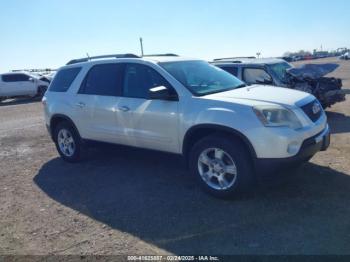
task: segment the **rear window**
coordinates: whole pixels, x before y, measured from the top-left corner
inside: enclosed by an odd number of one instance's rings
[[[2,81],[5,82],[18,82],[27,81],[29,80],[29,76],[24,74],[6,74],[8,75],[4,74],[6,75],[2,75]]]
[[[237,77],[238,75],[238,68],[236,67],[232,67],[220,66],[220,68],[233,75]]]
[[[69,88],[81,69],[81,67],[74,67],[76,68],[71,68],[63,69],[58,72],[57,73],[52,82],[49,88],[49,91],[56,92],[66,92]]]
[[[102,64],[96,65],[91,68],[84,81],[79,91],[79,94],[97,95],[104,96],[120,96],[121,94],[124,66],[123,64],[116,64],[113,63],[109,64]]]

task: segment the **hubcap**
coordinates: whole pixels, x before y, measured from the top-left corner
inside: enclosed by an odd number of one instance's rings
[[[60,150],[65,156],[70,157],[74,154],[75,150],[75,143],[72,134],[66,129],[61,129],[58,134],[57,140]]]
[[[232,187],[236,180],[237,174],[237,169],[235,163],[229,154],[223,150],[219,148],[210,148],[205,150],[199,155],[198,164],[198,170],[201,177],[206,184],[210,187],[216,190],[224,190]]]

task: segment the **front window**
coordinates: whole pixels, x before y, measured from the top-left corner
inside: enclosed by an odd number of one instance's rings
[[[191,91],[194,95],[199,96],[215,93],[226,91],[245,86],[243,82],[238,79],[225,71],[204,61],[183,61],[179,62],[164,62],[160,64],[164,69]]]
[[[243,79],[246,83],[250,85],[255,84],[272,84],[273,82],[273,81],[271,77],[264,69],[256,68],[245,68],[243,72]]]
[[[164,86],[171,89],[170,84],[168,84],[166,80],[158,73],[153,69],[147,66],[140,64],[127,64],[125,69],[123,91],[123,96],[127,97],[136,98],[140,98],[147,99],[149,96],[149,90],[155,87]]]
[[[269,66],[271,70],[278,79],[282,82],[286,82],[286,70],[292,67],[291,65],[285,62],[281,62],[283,63],[279,63],[267,65]]]

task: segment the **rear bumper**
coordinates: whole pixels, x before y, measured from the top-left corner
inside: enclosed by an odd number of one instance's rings
[[[320,133],[303,141],[302,145],[299,151],[295,156],[286,158],[257,158],[255,164],[256,169],[258,177],[264,180],[273,178],[273,175],[279,171],[287,170],[289,168],[295,166],[299,164],[307,161],[319,151],[325,151],[329,147],[330,141],[330,133],[328,125],[321,133]]]

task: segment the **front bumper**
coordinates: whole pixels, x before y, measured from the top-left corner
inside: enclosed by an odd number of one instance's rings
[[[326,104],[332,105],[338,102],[341,102],[346,100],[346,91],[342,89],[338,90],[333,90],[329,91],[324,94],[323,95],[323,100],[324,100]]]
[[[286,158],[257,158],[255,162],[255,167],[259,178],[266,179],[270,179],[276,172],[284,170],[297,165],[303,162],[307,161],[319,151],[325,151],[329,147],[330,141],[330,132],[328,124],[325,129],[320,133],[305,140],[303,142],[298,153],[295,156]]]

